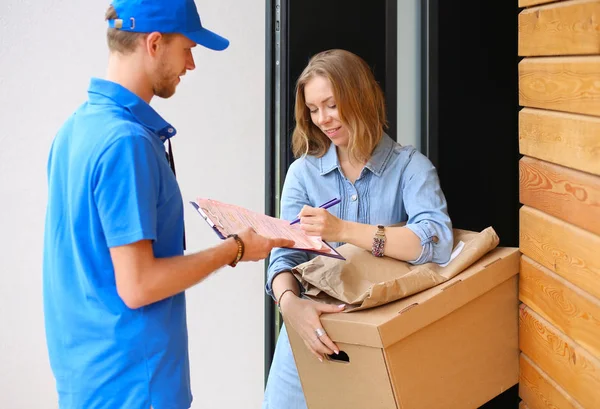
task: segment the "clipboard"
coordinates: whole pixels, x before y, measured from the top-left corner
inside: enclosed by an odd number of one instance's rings
[[[346,259],[328,243],[317,237],[308,236],[296,225],[290,225],[288,221],[257,213],[241,207],[216,201],[211,199],[198,198],[196,202],[190,200],[190,203],[213,230],[219,238],[224,240],[229,235],[248,227],[253,228],[257,233],[267,237],[289,238],[295,241],[295,246],[286,248],[313,254],[344,260]]]

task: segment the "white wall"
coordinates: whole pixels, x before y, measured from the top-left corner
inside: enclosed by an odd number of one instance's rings
[[[397,140],[403,145],[412,145],[420,150],[420,105],[421,101],[420,92],[421,70],[420,53],[421,29],[420,0],[403,0],[397,2],[398,12],[397,30],[398,34],[398,47],[397,51],[398,61],[397,66],[398,72],[397,83],[398,87],[397,94]]]
[[[0,117],[2,125],[0,159],[0,321],[0,406],[13,409],[57,408],[54,381],[49,367],[44,336],[41,282],[42,248],[46,193],[45,169],[48,150],[54,134],[71,112],[84,101],[90,76],[104,76],[106,57],[104,12],[109,2],[70,0],[2,0],[0,11]],[[184,77],[177,94],[169,100],[152,102],[158,111],[179,130],[173,141],[177,168],[184,199],[189,200],[202,196],[237,203],[257,211],[264,210],[264,2],[257,0],[196,0],[202,19],[206,26],[231,39],[231,47],[222,53],[197,48],[194,52],[197,69]],[[193,390],[195,398],[193,408],[259,408],[263,398],[263,264],[255,263],[224,269],[188,292],[188,317]],[[197,250],[215,244],[218,240],[189,205],[185,208],[188,249]]]

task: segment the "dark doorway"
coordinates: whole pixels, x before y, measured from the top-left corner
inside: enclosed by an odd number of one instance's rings
[[[421,147],[437,168],[454,227],[478,231],[492,225],[499,237],[501,246],[519,247],[518,211],[520,206],[518,187],[518,89],[517,22],[519,10],[515,2],[491,2],[468,0],[459,4],[437,0],[422,0],[422,136]],[[480,409],[517,409],[519,400],[517,385],[485,405]]]
[[[459,4],[434,0],[421,0],[422,30],[422,94],[421,149],[437,167],[455,227],[479,231],[491,225],[500,236],[500,246],[518,246],[518,150],[517,25],[518,7],[510,2],[484,2],[472,0]],[[293,111],[295,81],[311,56],[320,51],[332,48],[343,48],[358,54],[369,63],[386,94],[391,137],[396,138],[397,2],[392,0],[373,0],[368,2],[359,0],[267,0],[266,66],[267,70],[266,87],[266,213],[278,217],[279,193],[287,170],[292,160],[290,138],[294,126]],[[271,299],[267,297],[265,312],[265,375],[269,371],[277,333],[275,308]],[[519,401],[516,386],[481,408],[486,409],[516,409]]]
[[[443,189],[448,201],[450,214],[455,227],[479,231],[491,225],[499,235],[501,246],[518,246],[518,159],[518,82],[517,31],[518,7],[512,2],[487,2],[469,0],[458,7],[455,3],[436,0],[422,0],[423,66],[427,69],[423,73],[422,124],[422,149],[437,167]]]

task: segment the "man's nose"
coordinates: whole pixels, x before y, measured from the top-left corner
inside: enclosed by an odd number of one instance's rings
[[[194,70],[195,68],[195,63],[194,58],[191,52],[190,52],[187,59],[186,64],[186,69],[189,70]]]

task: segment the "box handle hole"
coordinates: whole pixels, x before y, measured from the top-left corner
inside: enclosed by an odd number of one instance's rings
[[[335,355],[337,354],[326,355],[327,359],[333,362],[344,363],[349,363],[350,359],[347,353],[343,351],[339,351],[339,354]]]

